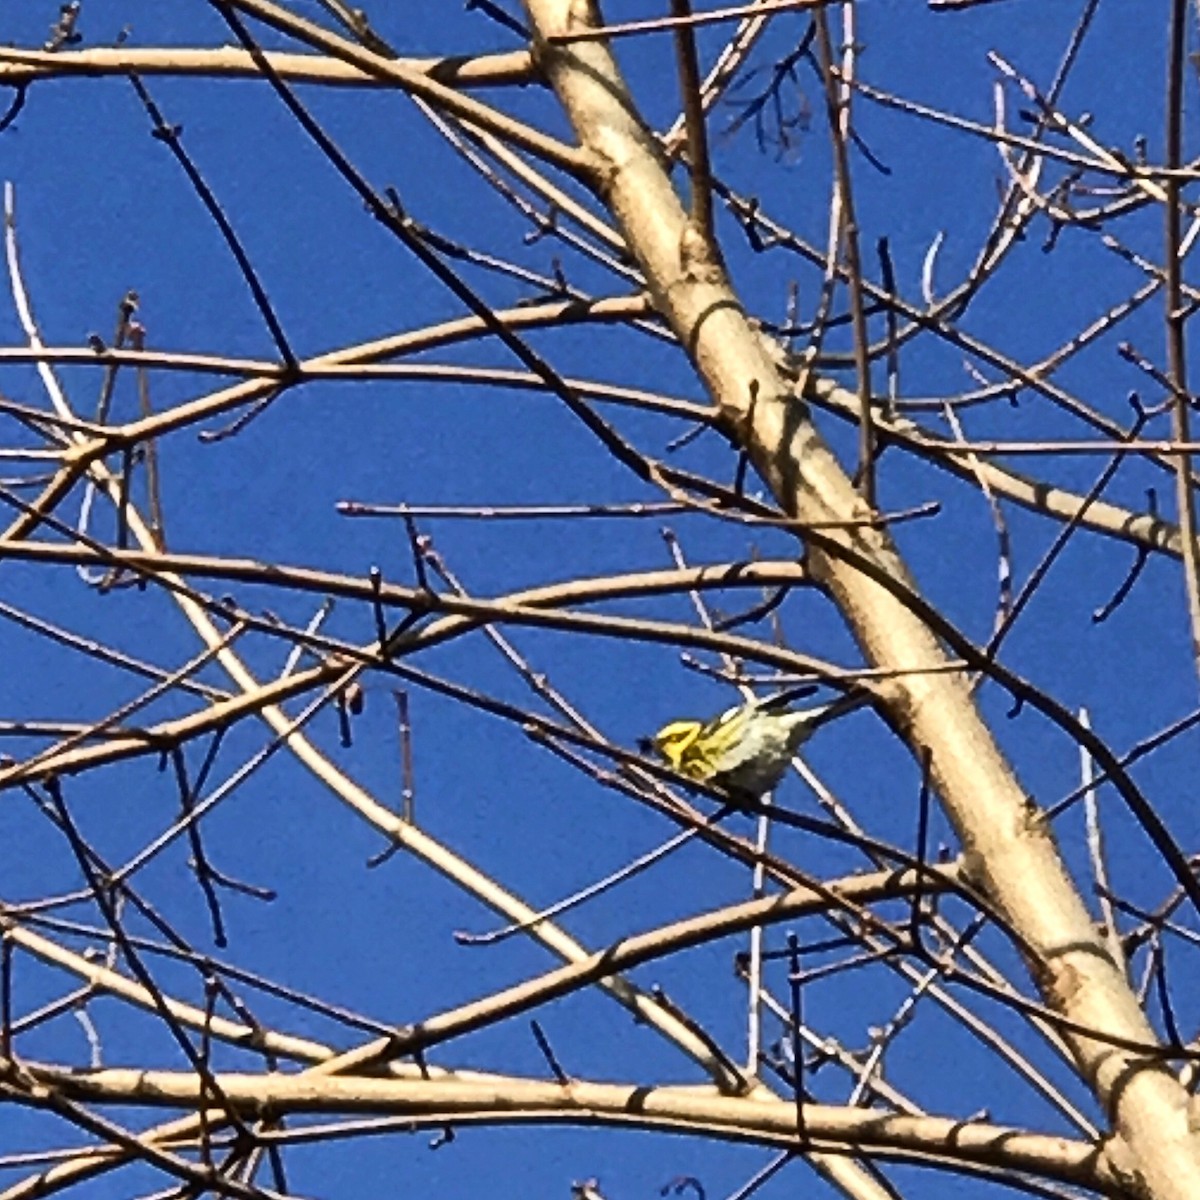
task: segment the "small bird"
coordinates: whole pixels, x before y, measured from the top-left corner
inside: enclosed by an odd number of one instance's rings
[[[654,752],[683,776],[716,786],[734,795],[757,800],[776,787],[799,747],[821,726],[842,715],[870,703],[870,697],[859,691],[826,704],[805,709],[790,709],[789,702],[815,689],[804,686],[738,705],[707,721],[676,720],[662,727],[654,736],[638,743],[643,752]]]

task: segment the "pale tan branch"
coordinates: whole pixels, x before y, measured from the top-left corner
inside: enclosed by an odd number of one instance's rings
[[[1090,1188],[1119,1188],[1121,1181],[1101,1150],[1089,1143],[977,1121],[816,1104],[805,1105],[805,1141],[798,1142],[794,1102],[757,1095],[745,1098],[722,1096],[709,1088],[606,1084],[577,1080],[565,1085],[515,1078],[486,1082],[448,1078],[424,1080],[329,1076],[218,1074],[222,1094],[246,1117],[276,1116],[286,1113],[367,1113],[406,1116],[418,1125],[552,1123],[621,1125],[835,1153],[876,1153],[898,1159],[1022,1171]],[[40,1085],[71,1099],[89,1103],[194,1108],[197,1098],[195,1076],[180,1072],[111,1069],[92,1072],[58,1071],[48,1067],[26,1068]]]
[[[421,71],[409,68],[399,60],[387,58],[299,16],[271,0],[230,0],[231,5],[239,11],[323,53],[415,95],[426,101],[492,132],[533,155],[575,176],[589,176],[595,165],[590,155],[503,113],[489,105],[458,92]]]
[[[153,997],[146,988],[112,969],[66,949],[0,913],[0,930],[16,945],[47,962],[75,974],[95,989],[155,1012],[162,1002],[179,1022],[236,1045],[263,1050],[295,1061],[324,1064],[328,1073],[350,1073],[445,1042],[652,961],[759,926],[767,926],[852,905],[936,892],[956,879],[959,865],[950,863],[922,871],[881,871],[829,881],[818,888],[804,886],[759,900],[724,907],[623,939],[610,947],[459,1008],[399,1029],[396,1033],[340,1054],[321,1043],[242,1024],[168,997]]]
[[[334,1051],[317,1042],[248,1025],[206,1012],[202,1009],[164,995],[155,996],[145,987],[110,967],[67,949],[0,912],[0,930],[6,940],[44,961],[76,975],[98,993],[112,995],[155,1014],[164,1009],[183,1026],[207,1030],[211,1036],[243,1047],[259,1049],[283,1058],[314,1063],[333,1056]]]
[[[1157,514],[1135,512],[1100,499],[1087,503],[1087,498],[1077,492],[1022,474],[1012,468],[955,447],[952,441],[923,429],[911,421],[877,412],[874,420],[886,440],[922,457],[939,468],[969,483],[986,483],[996,495],[1047,517],[1065,521],[1075,520],[1082,528],[1138,546],[1180,557],[1182,543],[1178,527]],[[812,376],[805,397],[850,422],[858,421],[858,396],[829,378]]]
[[[111,76],[126,77],[132,72],[142,76],[179,75],[241,79],[262,79],[262,71],[248,51],[228,46],[210,49],[126,47],[51,52],[0,47],[0,85],[20,86],[43,80]],[[466,88],[523,84],[539,81],[529,51],[515,51],[503,54],[391,60],[406,71],[422,74],[448,87]],[[291,82],[340,87],[383,87],[380,77],[342,59],[315,54],[264,52],[264,57],[278,77]]]
[[[928,873],[884,871],[836,881],[817,887],[798,887],[792,891],[719,909],[639,935],[630,936],[604,950],[473,1002],[424,1020],[389,1038],[383,1038],[343,1055],[340,1070],[351,1071],[386,1060],[409,1055],[544,1004],[620,971],[627,971],[645,963],[673,955],[685,949],[750,929],[887,898],[899,898],[953,883],[959,870],[954,866],[929,869]]]
[[[176,407],[118,427],[109,437],[118,444],[152,439],[260,400],[281,386],[281,379],[262,379],[238,383]],[[480,318],[471,316],[349,347],[318,356],[300,364],[300,372],[368,363],[477,338],[489,330]],[[524,309],[502,310],[495,316],[515,331],[589,320],[628,320],[647,311],[647,301],[636,295],[592,302],[564,301]]]

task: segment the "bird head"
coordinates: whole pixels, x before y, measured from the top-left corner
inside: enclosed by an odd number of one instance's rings
[[[645,753],[655,753],[671,765],[673,769],[679,770],[688,748],[693,744],[703,728],[702,722],[694,720],[678,720],[665,725],[652,737],[640,739],[638,746]]]

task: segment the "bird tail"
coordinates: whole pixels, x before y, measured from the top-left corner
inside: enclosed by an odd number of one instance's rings
[[[778,712],[789,708],[794,701],[804,699],[815,694],[819,689],[817,684],[805,684],[791,687],[777,692],[756,701],[756,706],[759,710],[771,712]]]
[[[827,724],[849,713],[871,704],[873,699],[869,693],[862,691],[854,691],[840,697],[824,705],[797,711],[796,715],[804,718],[802,725],[806,735]]]

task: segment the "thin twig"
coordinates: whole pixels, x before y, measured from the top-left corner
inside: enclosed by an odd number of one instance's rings
[[[1175,401],[1172,407],[1173,440],[1181,444],[1189,441],[1190,418],[1187,391],[1186,319],[1181,294],[1181,201],[1179,180],[1173,176],[1163,180],[1165,301],[1168,369]],[[1184,453],[1176,461],[1176,491],[1193,658],[1200,676],[1200,556],[1196,543],[1197,522],[1190,453]],[[1172,0],[1166,94],[1165,166],[1169,169],[1179,168],[1182,158],[1183,91],[1186,62],[1187,0]]]
[[[1110,897],[1110,887],[1097,794],[1094,778],[1094,762],[1086,747],[1080,746],[1080,764],[1081,786],[1087,789],[1084,795],[1084,813],[1087,845],[1095,882],[1095,889],[1103,920],[1105,940],[1114,963],[1127,970],[1116,913]],[[1080,723],[1090,729],[1090,714],[1087,708],[1080,708],[1079,716]]]
[[[710,166],[701,81],[693,26],[690,0],[670,0],[674,19],[676,56],[686,131],[691,184],[690,216],[692,227],[707,256],[719,261],[714,225]]]
[[[865,503],[872,511],[876,506],[876,486],[875,477],[876,439],[871,402],[871,378],[863,287],[863,267],[847,147],[850,129],[849,90],[844,81],[839,85],[835,80],[833,51],[825,8],[818,8],[814,15],[830,133],[833,144],[839,223],[845,251],[846,268],[853,323],[854,349],[859,405],[859,452],[856,479]]]

